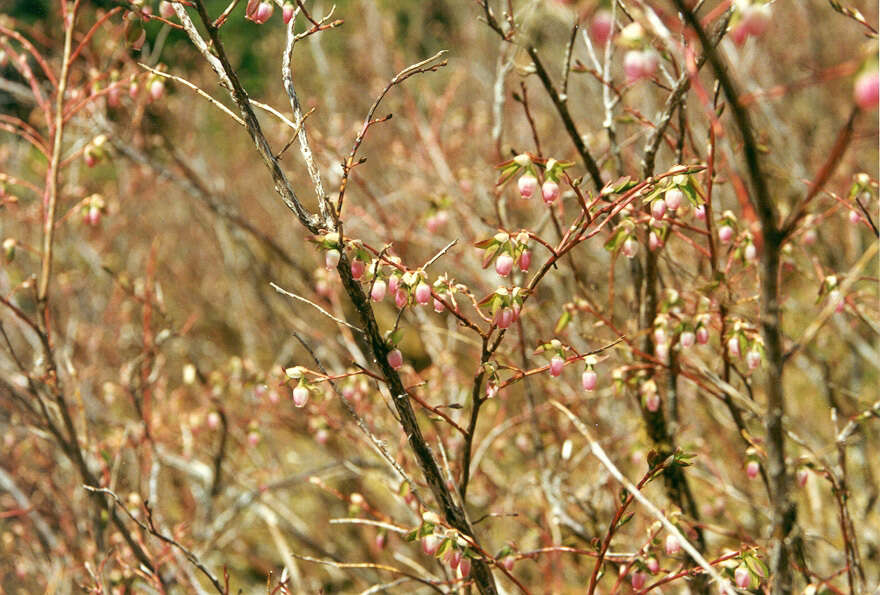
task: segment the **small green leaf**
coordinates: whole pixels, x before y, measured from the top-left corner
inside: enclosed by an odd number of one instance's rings
[[[572,319],[572,313],[568,310],[564,310],[562,314],[558,320],[554,329],[554,334],[558,334],[565,329]]]

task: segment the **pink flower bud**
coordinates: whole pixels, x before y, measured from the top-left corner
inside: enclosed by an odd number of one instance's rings
[[[448,220],[448,215],[445,211],[441,211],[429,216],[426,220],[426,227],[431,233],[435,233],[439,231],[442,227]]]
[[[513,320],[513,311],[509,308],[505,307],[497,310],[495,317],[494,322],[499,328],[503,329],[507,329],[512,324]]]
[[[720,241],[724,244],[728,244],[732,240],[734,233],[733,228],[728,225],[722,225],[718,231],[718,236]]]
[[[155,79],[150,83],[149,90],[149,94],[152,101],[156,101],[160,99],[164,93],[165,87],[164,81],[160,79]]]
[[[216,430],[221,424],[221,419],[220,415],[215,411],[211,411],[208,415],[206,420],[208,428],[212,430]]]
[[[529,173],[525,173],[519,178],[517,183],[521,198],[528,199],[532,197],[537,189],[538,183],[537,178],[533,175]]]
[[[407,292],[403,288],[399,288],[395,294],[395,303],[398,308],[403,308],[407,304],[408,300],[408,296]]]
[[[858,224],[861,220],[861,216],[857,211],[853,210],[851,210],[848,214],[848,218],[851,224]]]
[[[680,336],[680,344],[682,348],[689,348],[693,346],[695,342],[695,333],[691,331],[683,331]]]
[[[561,356],[555,354],[551,359],[549,367],[550,375],[554,377],[558,377],[561,373],[563,369],[565,361]]]
[[[487,383],[486,390],[486,398],[489,399],[494,398],[497,396],[499,389],[497,385],[492,383]]]
[[[582,386],[584,390],[590,392],[594,390],[597,384],[597,373],[593,370],[585,370],[582,374]]]
[[[396,370],[402,367],[403,363],[403,358],[402,354],[399,349],[393,349],[388,353],[387,358],[388,363],[392,368]]]
[[[93,148],[90,146],[85,149],[83,155],[84,161],[89,168],[94,167],[98,160],[97,154]]]
[[[880,102],[880,75],[876,68],[859,76],[854,85],[854,97],[856,102],[859,107],[866,110],[877,109]]]
[[[532,254],[530,250],[524,250],[520,256],[519,263],[520,270],[523,272],[527,272],[531,264]]]
[[[680,552],[681,546],[679,539],[676,535],[667,535],[665,542],[665,550],[667,555],[674,555]]]
[[[451,549],[446,556],[446,560],[449,566],[452,570],[456,570],[459,566],[462,559],[462,551],[455,549]]]
[[[628,83],[634,83],[643,77],[644,67],[644,61],[642,52],[638,50],[629,50],[624,57],[624,71]]]
[[[659,56],[652,50],[646,50],[642,52],[642,59],[643,69],[642,76],[645,78],[649,78],[654,75],[659,65]]]
[[[662,327],[658,327],[654,329],[653,333],[654,343],[659,344],[665,342],[667,337],[665,329]]]
[[[744,252],[744,256],[746,260],[750,261],[754,261],[757,256],[757,250],[755,244],[750,243],[745,246]]]
[[[590,36],[597,45],[604,46],[610,38],[612,34],[613,19],[611,13],[607,10],[601,9],[596,12],[591,21],[589,27]]]
[[[159,12],[162,17],[166,19],[169,19],[175,16],[175,11],[172,3],[167,0],[162,0],[159,5]]]
[[[268,1],[262,1],[259,5],[252,19],[255,23],[260,24],[267,22],[272,15],[274,10],[274,5]]]
[[[507,571],[512,571],[515,563],[515,558],[512,556],[507,556],[501,560],[502,564]]]
[[[546,180],[542,186],[542,191],[543,201],[548,205],[553,203],[560,195],[560,191],[558,183],[551,180]]]
[[[440,537],[432,533],[422,538],[422,547],[423,551],[426,555],[433,556],[437,551],[442,543],[442,541]]]
[[[638,244],[632,237],[628,237],[624,242],[621,251],[627,258],[632,259],[635,257],[638,251]]]
[[[634,590],[637,591],[643,589],[647,581],[647,574],[641,571],[635,571],[631,576],[631,584]]]
[[[807,468],[802,467],[797,470],[796,475],[797,482],[799,486],[803,488],[806,484],[809,478],[809,473]]]
[[[655,354],[660,361],[666,363],[668,362],[669,350],[668,344],[666,342],[662,342],[655,345]]]
[[[295,10],[295,8],[293,4],[289,2],[285,2],[282,8],[282,16],[284,24],[288,24],[293,17]]]
[[[260,440],[260,434],[255,431],[250,431],[247,435],[247,440],[248,444],[252,447],[256,446]]]
[[[387,533],[378,533],[375,538],[374,544],[377,549],[384,549],[386,545],[387,541]]]
[[[648,411],[653,412],[658,412],[660,405],[660,398],[658,393],[654,392],[646,396],[645,402],[645,406]]]
[[[336,249],[329,249],[325,254],[325,268],[329,270],[335,269],[338,265],[341,256],[340,252]]]
[[[746,359],[749,370],[755,370],[760,365],[762,358],[761,353],[758,351],[753,349],[748,352],[746,356]]]
[[[694,213],[695,217],[699,220],[705,220],[706,214],[705,206],[701,204],[694,208]]]
[[[746,30],[749,35],[756,37],[762,36],[766,31],[769,26],[771,18],[770,6],[767,4],[753,4],[744,11],[742,25]]]
[[[648,243],[650,251],[655,251],[663,246],[663,242],[653,230],[649,234],[649,239]]]
[[[293,389],[292,394],[294,405],[299,408],[301,408],[305,406],[309,398],[309,389],[302,385],[298,385]]]
[[[110,87],[107,93],[107,106],[114,108],[118,108],[121,104],[121,90],[118,84]]]
[[[430,286],[426,283],[422,281],[417,286],[415,290],[415,298],[417,303],[421,305],[427,305],[431,300],[431,290]]]
[[[659,571],[660,567],[658,560],[653,556],[646,561],[646,565],[648,569],[652,574],[656,574]]]
[[[658,220],[662,219],[667,209],[667,205],[664,199],[660,198],[653,201],[651,205],[651,212],[653,217]]]
[[[696,331],[696,339],[699,344],[704,345],[708,343],[709,337],[709,330],[704,326],[700,326]]]
[[[99,225],[101,220],[101,213],[100,209],[96,206],[92,205],[88,209],[86,216],[86,223],[90,226],[95,227]]]
[[[460,562],[459,567],[459,571],[462,577],[469,577],[471,570],[471,562],[470,558],[463,557]]]
[[[674,211],[678,209],[681,205],[684,199],[684,195],[682,191],[676,188],[668,190],[665,194],[665,199],[666,205],[669,210]]]
[[[325,428],[321,428],[316,431],[315,435],[315,439],[318,444],[322,445],[322,446],[326,444],[329,438],[329,432]]]
[[[388,292],[393,293],[391,294],[396,294],[399,288],[400,277],[396,275],[391,275],[388,280],[387,287]]]
[[[513,267],[514,261],[511,255],[507,253],[502,253],[497,258],[495,262],[495,269],[497,274],[503,277],[508,276],[511,272]]]
[[[381,279],[376,279],[372,285],[371,294],[371,299],[375,302],[380,302],[386,297],[387,286],[385,281]]]
[[[360,280],[365,272],[366,264],[361,260],[356,258],[350,261],[350,269],[353,280]]]
[[[750,460],[746,466],[746,473],[748,478],[753,480],[758,477],[760,470],[760,464],[754,460]]]
[[[138,94],[139,90],[139,86],[136,81],[132,81],[129,86],[129,95],[133,100]]]
[[[736,568],[734,575],[735,575],[735,582],[738,588],[745,589],[749,587],[751,582],[751,576],[749,571],[745,565],[741,565]]]
[[[744,23],[740,22],[738,25],[731,30],[731,37],[736,45],[741,46],[744,44],[748,37],[749,33],[747,28]]]
[[[741,352],[740,351],[739,339],[736,337],[730,337],[727,342],[727,346],[730,356],[735,357],[739,357]]]
[[[433,301],[433,308],[436,313],[442,313],[445,309],[445,305],[439,300],[435,298]]]
[[[817,233],[815,229],[807,229],[802,236],[802,244],[809,246],[814,245],[817,239]]]

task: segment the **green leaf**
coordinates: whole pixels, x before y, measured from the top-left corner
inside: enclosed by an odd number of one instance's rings
[[[572,313],[568,310],[564,310],[562,314],[558,320],[554,329],[554,334],[558,334],[565,329],[572,319]]]
[[[626,524],[631,521],[634,516],[635,513],[629,513],[629,514],[622,518],[620,520],[617,524],[614,530],[618,530]]]
[[[447,538],[446,540],[445,538],[435,554],[435,558],[442,558],[446,553],[452,549],[453,544],[451,539]]]

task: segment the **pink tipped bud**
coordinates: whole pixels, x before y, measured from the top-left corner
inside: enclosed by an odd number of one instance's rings
[[[728,244],[732,240],[734,233],[733,228],[728,225],[724,225],[719,228],[718,233],[719,240],[724,244]]]
[[[350,270],[353,280],[360,280],[365,272],[366,265],[362,260],[355,258],[350,263]]]
[[[658,327],[654,329],[653,336],[654,342],[658,344],[665,342],[667,337],[665,329],[662,327]]]
[[[669,210],[674,211],[678,209],[681,205],[683,203],[684,195],[682,191],[676,188],[668,190],[665,194],[665,199],[666,205]]]
[[[705,220],[706,214],[705,205],[698,205],[694,210],[694,216],[699,220]]]
[[[851,224],[858,224],[861,220],[862,219],[860,214],[856,211],[854,210],[850,210],[848,216],[848,218]]]
[[[660,397],[658,393],[654,392],[646,396],[645,402],[645,406],[648,411],[653,412],[657,412],[660,407]]]
[[[381,279],[376,279],[373,284],[371,291],[371,299],[375,302],[381,302],[385,298],[387,290],[387,286],[385,281]]]
[[[695,334],[697,342],[702,345],[707,344],[709,339],[709,330],[704,326],[702,326],[697,329]]]
[[[433,301],[433,308],[436,313],[442,313],[445,309],[445,305],[439,300],[435,298]]]
[[[262,1],[258,6],[254,14],[252,19],[255,23],[260,24],[267,22],[272,15],[274,10],[274,5],[268,1]]]
[[[755,244],[750,243],[745,246],[744,252],[744,256],[746,260],[750,261],[754,261],[757,256],[757,250]]]
[[[459,566],[462,559],[462,552],[456,549],[452,549],[447,553],[446,560],[449,566],[452,570],[456,570]]]
[[[627,258],[632,259],[635,257],[638,252],[638,244],[632,237],[628,237],[624,242],[621,251]]]
[[[293,389],[292,394],[294,405],[299,408],[304,407],[308,401],[309,397],[309,390],[305,386],[299,385]]]
[[[421,305],[427,305],[431,300],[431,289],[429,285],[424,282],[420,282],[417,286],[415,290],[415,298],[417,303]]]
[[[442,542],[441,538],[434,534],[429,534],[422,539],[422,547],[423,551],[426,555],[433,556],[438,550]]]
[[[86,223],[90,226],[95,227],[99,225],[101,220],[101,211],[99,207],[93,205],[88,208],[86,216]]]
[[[608,10],[603,9],[596,12],[591,21],[589,27],[589,32],[591,37],[596,44],[601,46],[605,45],[612,35],[613,20],[612,15]]]
[[[129,96],[133,99],[138,95],[139,91],[139,86],[137,82],[133,81],[132,81],[129,86]]]
[[[507,571],[512,571],[515,563],[515,558],[512,556],[507,556],[501,560],[502,564]]]
[[[802,236],[802,244],[809,246],[814,245],[817,239],[817,233],[815,229],[807,229]]]
[[[293,17],[295,10],[294,5],[287,1],[283,6],[282,11],[282,16],[284,24],[288,24]]]
[[[375,538],[374,544],[377,549],[384,549],[387,543],[387,534],[383,533],[378,533]]]
[[[563,369],[565,361],[560,355],[556,355],[551,358],[549,367],[550,375],[554,377],[558,377],[561,373]]]
[[[438,232],[448,221],[448,214],[444,211],[440,211],[426,218],[426,228],[432,233]]]
[[[513,320],[513,312],[510,308],[504,307],[497,311],[495,316],[494,321],[497,326],[502,329],[507,329],[512,324]]]
[[[677,536],[673,535],[667,535],[665,542],[665,550],[667,555],[674,555],[680,552],[681,548],[680,542]]]
[[[520,256],[519,263],[520,270],[523,272],[527,272],[531,264],[532,254],[530,250],[524,250]]]
[[[760,470],[760,464],[754,460],[750,460],[746,466],[746,473],[748,478],[753,480],[758,477]]]
[[[260,434],[255,431],[250,431],[247,435],[247,440],[248,444],[252,447],[256,446],[260,441]]]
[[[802,467],[797,470],[796,475],[796,479],[799,486],[803,488],[806,484],[809,478],[809,473],[807,468]]]
[[[402,354],[399,349],[393,349],[388,353],[387,358],[388,363],[392,368],[396,370],[402,367],[403,363],[403,358]]]
[[[91,147],[87,147],[83,154],[84,161],[89,168],[93,167],[97,164],[98,160],[97,154]]]
[[[624,57],[624,72],[626,76],[627,82],[632,83],[637,81],[643,77],[644,67],[644,61],[642,52],[638,50],[629,50]]]
[[[749,33],[748,29],[742,21],[740,24],[739,24],[731,30],[731,37],[736,45],[741,46],[744,44],[748,37]]]
[[[495,264],[495,269],[497,274],[503,277],[508,276],[512,270],[514,262],[513,257],[507,253],[502,253],[497,258]]]
[[[695,333],[691,331],[683,331],[680,336],[680,344],[682,348],[689,348],[693,346],[695,342]]]
[[[115,86],[110,87],[107,93],[107,106],[114,108],[118,108],[121,104],[121,88],[117,85],[113,85]]]
[[[598,377],[596,372],[592,370],[587,370],[582,373],[582,385],[584,390],[589,392],[594,390],[597,384]]]
[[[877,109],[880,102],[880,75],[876,69],[860,75],[856,81],[854,88],[854,97],[856,102],[859,107],[866,110]]]
[[[659,67],[659,58],[656,52],[652,50],[646,50],[642,52],[643,71],[642,76],[645,78],[649,78],[653,76]]]
[[[469,577],[471,570],[471,566],[472,564],[470,558],[463,557],[460,562],[459,567],[459,571],[462,577]]]
[[[659,571],[660,567],[658,560],[653,556],[646,561],[646,565],[648,569],[652,574],[656,574]]]
[[[653,201],[651,205],[651,212],[653,217],[658,220],[662,219],[667,209],[667,205],[664,199],[660,198]]]
[[[751,576],[749,571],[745,565],[741,565],[737,567],[734,574],[735,578],[735,582],[738,588],[745,589],[749,587],[751,582]]]
[[[755,370],[760,365],[762,358],[761,353],[758,351],[753,349],[748,352],[746,356],[746,359],[749,370]]]
[[[769,26],[771,19],[771,13],[769,4],[753,4],[744,11],[742,25],[746,30],[749,35],[756,37],[762,36],[766,31]]]
[[[315,439],[318,444],[322,445],[322,446],[326,444],[329,438],[329,432],[325,428],[321,428],[316,431],[315,435]]]
[[[393,293],[391,294],[396,294],[399,288],[400,277],[396,275],[391,275],[388,280],[387,287],[388,292]]]
[[[172,3],[167,0],[161,0],[159,7],[159,12],[162,17],[166,19],[169,19],[175,16],[175,11]]]
[[[519,177],[517,184],[520,194],[522,198],[527,199],[531,198],[534,194],[538,186],[538,182],[536,177],[528,172]]]
[[[669,354],[669,348],[667,343],[663,342],[664,343],[658,343],[655,348],[655,353],[658,359],[662,362],[667,363]]]
[[[646,573],[639,571],[635,571],[631,576],[631,584],[634,590],[638,591],[644,588],[648,578]]]
[[[649,239],[648,243],[650,251],[655,251],[663,246],[663,242],[655,232],[651,231],[649,234]]]
[[[159,79],[155,79],[150,83],[149,88],[149,94],[152,101],[156,101],[160,99],[164,93],[165,89],[165,85],[163,80]]]
[[[215,411],[211,411],[208,415],[206,420],[208,428],[212,430],[216,430],[221,424],[221,419],[220,415]]]
[[[731,337],[727,342],[727,346],[730,356],[735,357],[739,357],[741,352],[740,353],[740,348],[739,339],[736,337]]]
[[[407,304],[408,300],[408,295],[405,289],[399,288],[395,294],[395,303],[398,308],[403,308]]]
[[[325,268],[329,270],[335,269],[338,265],[341,256],[340,252],[336,249],[329,249],[325,254]]]
[[[560,196],[560,191],[558,183],[551,180],[546,180],[542,186],[542,193],[543,201],[548,205],[553,203]]]

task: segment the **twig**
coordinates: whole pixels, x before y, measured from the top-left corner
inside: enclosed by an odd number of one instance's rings
[[[332,320],[337,323],[350,328],[362,334],[365,334],[363,330],[343,320],[336,317],[331,314],[321,306],[303,297],[288,291],[275,284],[274,282],[270,282],[270,286],[274,288],[277,292],[302,302],[307,303]]]

